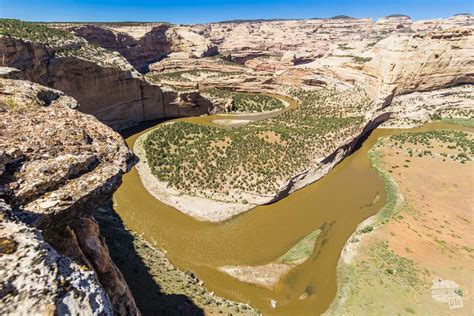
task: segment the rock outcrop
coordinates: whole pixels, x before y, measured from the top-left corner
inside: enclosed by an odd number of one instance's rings
[[[218,49],[216,45],[213,45],[209,39],[195,31],[191,28],[187,27],[174,27],[167,31],[167,36],[171,44],[171,50],[176,53],[183,53],[191,58],[199,58],[204,57],[213,56],[218,54]]]
[[[363,88],[379,107],[389,106],[395,96],[420,91],[429,91],[458,85],[474,83],[474,28],[458,28],[445,30],[425,31],[394,34],[376,43],[372,43],[366,39],[344,46],[334,47],[323,57],[311,63],[292,68],[276,76],[273,81],[283,84],[288,81],[292,81],[299,85],[328,87],[326,86],[350,87],[355,85]]]
[[[173,53],[180,53],[189,58],[199,58],[218,54],[217,46],[214,45],[202,35],[195,32],[192,28],[176,26],[172,27],[168,24],[161,24],[157,25],[153,24],[149,27],[145,24],[143,26],[127,27],[121,27],[105,25],[85,25],[68,28],[78,35],[84,38],[89,42],[106,49],[118,52],[123,56],[140,72],[145,73],[149,71],[149,65],[162,59]]]
[[[134,158],[121,137],[110,128],[122,129],[147,120],[199,115],[221,110],[202,92],[207,89],[224,88],[235,91],[262,92],[287,94],[295,86],[302,89],[362,87],[376,103],[370,103],[370,111],[358,108],[365,121],[357,131],[322,156],[319,163],[284,184],[278,196],[265,197],[265,203],[274,201],[320,178],[355,148],[366,134],[381,123],[412,126],[440,114],[456,117],[472,116],[472,84],[474,80],[474,29],[471,15],[459,15],[446,20],[412,21],[408,16],[396,15],[377,20],[347,18],[213,23],[205,25],[172,25],[161,23],[130,25],[55,25],[68,32],[43,26],[53,37],[30,36],[28,30],[16,34],[2,31],[0,47],[3,65],[19,69],[0,69],[0,282],[0,313],[36,312],[41,313],[140,314],[124,278],[113,262],[91,212],[106,203],[120,184],[122,175],[134,164]],[[135,70],[149,73],[144,77]]]
[[[357,85],[363,87],[379,106],[387,106],[396,95],[420,91],[425,91],[473,82],[473,28],[472,15],[462,14],[446,19],[419,21],[413,22],[407,15],[395,14],[378,20],[349,18],[343,16],[331,19],[258,21],[234,21],[196,25],[174,25],[153,23],[129,26],[103,25],[74,27],[75,32],[90,41],[103,47],[119,52],[132,63],[145,63],[151,71],[147,77],[151,78],[164,72],[198,68],[218,70],[236,68],[236,63],[245,66],[241,76],[227,75],[215,82],[206,78],[180,82],[159,81],[179,89],[195,90],[221,86],[232,87],[255,84],[261,87],[270,83],[280,85],[289,82],[304,86],[333,86],[345,88]],[[75,96],[84,105],[83,110],[93,114],[112,126],[125,126],[120,122],[114,122],[114,118],[126,112],[135,122],[157,117],[193,115],[206,113],[210,110],[198,102],[189,102],[170,91],[155,92],[155,87],[142,82],[138,84],[144,93],[142,98],[135,92],[132,102],[120,93],[111,92],[107,99],[119,98],[126,101],[119,105],[115,99],[113,106],[94,111],[85,110],[92,101],[83,94]],[[64,82],[74,82],[74,75],[52,86],[66,92],[72,89]],[[149,53],[154,52],[155,56],[137,54],[139,46]],[[218,52],[222,58],[203,58]],[[232,62],[222,66],[219,61],[223,58]],[[160,94],[164,96],[164,101],[155,101]],[[96,100],[97,91],[89,95]],[[138,91],[138,88],[126,88],[130,91]],[[96,80],[94,75],[88,81]],[[101,87],[99,91],[108,91]],[[154,63],[152,59],[161,60]],[[114,77],[108,73],[104,76]],[[95,90],[90,86],[88,91]]]
[[[9,314],[24,314],[63,315],[67,314],[112,315],[109,298],[96,278],[94,271],[82,266],[56,251],[45,241],[38,230],[21,222],[12,214],[11,209],[4,201],[0,199],[0,313],[4,315]]]
[[[35,300],[41,299],[41,289],[45,288],[47,301],[50,305],[36,306],[38,312],[55,311],[60,314],[91,310],[90,314],[139,314],[133,298],[123,277],[112,261],[94,219],[89,215],[92,211],[110,200],[111,196],[121,183],[122,174],[128,171],[135,159],[120,136],[91,116],[75,110],[78,106],[77,101],[61,92],[26,81],[5,79],[0,79],[0,124],[1,128],[0,149],[0,198],[6,201],[6,207],[14,218],[2,216],[1,238],[19,249],[10,253],[5,265],[1,300],[9,314],[34,305]],[[16,269],[16,265],[21,265],[22,269]],[[33,259],[37,252],[39,259]],[[25,252],[28,258],[22,258]]]
[[[0,50],[5,53],[5,64],[20,69],[24,74],[24,78],[65,92],[76,98],[81,105],[81,111],[95,116],[108,125],[118,129],[133,125],[145,120],[164,117],[163,93],[159,87],[151,85],[137,77],[132,70],[126,70],[110,67],[103,67],[95,63],[75,57],[55,57],[57,52],[42,44],[34,43],[18,39],[5,37],[0,39]]]
[[[160,60],[172,52],[170,42],[166,35],[166,31],[170,28],[168,24],[155,25],[143,35],[138,38],[120,29],[108,28],[95,25],[87,25],[71,28],[73,32],[89,41],[89,42],[109,50],[117,51],[133,66],[139,71],[143,73],[148,72],[148,65]]]

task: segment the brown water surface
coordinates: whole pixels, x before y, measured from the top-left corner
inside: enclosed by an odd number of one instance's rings
[[[258,207],[220,224],[198,221],[153,198],[142,185],[135,168],[123,177],[123,183],[114,196],[115,209],[128,228],[143,235],[148,240],[166,251],[172,263],[184,271],[192,271],[204,282],[206,287],[220,296],[247,303],[266,314],[293,315],[315,315],[324,312],[336,295],[336,266],[343,246],[360,222],[377,212],[386,202],[383,182],[371,168],[367,153],[379,137],[407,131],[390,129],[376,129],[367,139],[358,150],[345,159],[321,180],[273,204]],[[325,224],[332,224],[325,239],[316,241],[315,251],[304,263],[290,271],[277,285],[274,291],[239,281],[217,270],[220,265],[261,265],[274,261],[305,236]],[[441,123],[432,123],[409,131],[429,130],[450,128],[463,129],[457,126]],[[128,137],[126,140],[131,149],[138,136],[150,129],[146,129]],[[192,122],[207,124],[214,116],[187,119]],[[270,304],[271,300],[277,301],[277,308],[273,309]],[[378,194],[381,199],[374,199]]]

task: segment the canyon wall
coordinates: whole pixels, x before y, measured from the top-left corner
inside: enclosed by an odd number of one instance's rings
[[[474,83],[474,26],[470,26],[447,29],[440,28],[433,31],[422,31],[391,34],[384,39],[374,42],[369,38],[332,47],[324,56],[310,63],[291,68],[276,75],[272,80],[278,84],[284,84],[290,82],[302,86],[338,87],[343,89],[348,87],[357,86],[363,88],[379,107],[389,106],[395,96],[416,92],[430,91],[460,85]]]
[[[137,38],[130,34],[111,28],[100,27],[95,25],[87,25],[69,28],[71,30],[91,43],[107,49],[119,52],[133,66],[139,71],[144,73],[148,71],[148,65],[158,61],[163,58],[171,52],[171,44],[166,36],[166,32],[169,28],[168,24],[153,26],[142,36]]]
[[[209,40],[189,27],[172,26],[165,23],[156,25],[155,23],[150,26],[145,25],[130,27],[125,26],[95,25],[87,25],[72,27],[67,29],[84,38],[89,42],[106,49],[118,52],[134,66],[140,72],[145,73],[149,71],[149,65],[166,57],[171,53],[184,55],[188,58],[198,58],[216,55],[218,52],[217,46],[213,45]]]
[[[193,67],[204,67],[205,61],[216,66],[220,63],[205,57],[219,53],[222,58],[245,66],[247,78],[268,74],[273,77],[272,83],[281,84],[294,83],[305,86],[323,86],[350,87],[356,85],[363,87],[379,106],[388,106],[394,96],[417,91],[425,91],[473,82],[473,17],[466,13],[445,19],[414,21],[403,15],[391,15],[375,21],[368,19],[356,19],[342,16],[330,19],[286,20],[278,21],[237,21],[192,25],[175,25],[160,23],[146,23],[134,25],[104,24],[61,27],[72,31],[94,44],[120,53],[131,63],[141,70],[144,66],[154,74]],[[176,95],[164,97],[170,102],[156,102],[158,91],[143,83],[137,83],[141,88],[129,88],[127,95],[134,95],[132,102],[120,104],[116,100],[110,108],[106,106],[92,113],[108,124],[116,124],[110,116],[120,116],[117,112],[128,111],[127,115],[137,121],[187,112],[191,115],[206,113],[206,107],[197,102],[189,102]],[[58,81],[54,88],[69,91],[66,83]],[[106,98],[128,100],[124,95],[112,93]],[[82,93],[74,96],[82,103],[91,104]],[[138,99],[143,100],[144,105],[135,105]],[[232,63],[221,67],[231,69]],[[188,88],[194,86],[195,82],[189,82]],[[206,86],[206,78],[199,85]],[[95,99],[97,91],[89,95]],[[139,96],[138,90],[143,91],[143,97]],[[102,87],[100,91],[106,93],[107,89]],[[66,78],[68,83],[75,78]],[[167,111],[166,107],[176,107]],[[187,81],[179,85],[185,86]]]
[[[377,44],[373,49],[374,58],[364,66],[363,72],[375,80],[367,80],[366,87],[369,92],[382,107],[390,104],[394,96],[406,94],[418,91],[429,91],[463,84],[474,83],[474,32],[470,29],[452,29],[450,30],[436,31],[425,33],[421,32],[403,36],[393,35]]]
[[[117,58],[119,62],[108,63],[104,64],[86,59],[81,56],[63,56],[58,54],[66,48],[55,48],[42,44],[9,37],[0,37],[0,50],[3,54],[5,65],[19,69],[25,79],[56,89],[63,91],[76,99],[80,105],[79,110],[85,113],[93,115],[106,124],[116,129],[121,129],[138,124],[143,121],[178,116],[193,116],[207,113],[209,109],[192,104],[174,102],[178,96],[175,91],[163,89],[144,80],[127,62],[115,55],[108,53],[98,57],[105,61],[109,58]],[[98,52],[88,51],[87,54],[92,56]]]
[[[26,81],[0,78],[0,124],[2,128],[0,143],[0,207],[1,227],[0,234],[2,255],[0,261],[2,277],[0,303],[1,314],[30,312],[68,314],[72,313],[138,315],[139,311],[124,278],[111,259],[97,224],[91,214],[93,210],[108,202],[120,184],[123,173],[128,171],[134,162],[133,156],[120,136],[91,116],[76,111],[77,101],[61,92]]]
[[[208,87],[245,87],[247,91],[274,91],[282,85],[335,87],[362,86],[382,109],[357,137],[334,152],[323,164],[292,180],[280,197],[309,183],[324,174],[353,149],[368,130],[388,119],[388,111],[401,120],[414,113],[413,118],[427,120],[447,103],[456,107],[471,110],[471,86],[457,86],[474,82],[474,36],[471,16],[459,16],[445,20],[413,21],[403,16],[393,16],[374,22],[369,19],[318,19],[295,21],[232,22],[190,26],[161,24],[130,26],[74,26],[71,30],[91,43],[116,52],[105,51],[78,39],[57,45],[0,35],[0,50],[5,65],[20,69],[15,75],[6,70],[8,78],[23,78],[58,90],[53,90],[27,81],[0,79],[0,214],[2,233],[0,237],[1,295],[1,313],[89,311],[93,314],[139,314],[138,309],[123,277],[111,259],[97,224],[90,212],[107,203],[120,184],[122,175],[134,162],[134,158],[119,135],[97,120],[115,129],[121,129],[152,119],[202,115],[214,110],[213,105],[198,92],[193,81],[185,83],[187,89],[174,89],[152,84],[135,70],[160,72],[169,67],[224,69],[240,74],[208,83]],[[217,54],[234,63],[225,65],[222,59],[205,58]],[[426,95],[413,92],[445,89]],[[247,66],[244,72],[236,62]],[[39,291],[46,291],[43,297],[36,295]],[[22,262],[20,270],[13,262]],[[458,95],[467,95],[460,102]],[[199,82],[201,87],[206,87],[206,82]],[[25,283],[18,281],[26,275]]]

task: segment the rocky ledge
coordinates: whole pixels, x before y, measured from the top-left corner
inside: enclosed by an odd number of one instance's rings
[[[71,314],[79,311],[94,314],[139,314],[133,297],[121,273],[112,261],[105,243],[91,212],[108,201],[121,182],[121,177],[133,164],[133,156],[120,136],[93,117],[74,110],[79,106],[75,100],[61,92],[25,81],[0,78],[0,196],[1,202],[0,231],[0,263],[2,276],[0,287],[0,314],[29,312]]]

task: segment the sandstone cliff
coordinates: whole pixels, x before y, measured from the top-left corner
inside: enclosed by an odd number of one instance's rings
[[[389,105],[394,96],[412,92],[443,88],[458,84],[472,83],[473,35],[472,15],[463,14],[446,19],[413,21],[407,16],[396,14],[377,20],[348,18],[270,21],[234,21],[196,25],[178,25],[147,23],[141,25],[125,26],[103,25],[74,27],[75,32],[93,43],[119,52],[132,63],[146,63],[151,70],[151,76],[167,71],[201,67],[206,68],[213,64],[215,70],[232,69],[232,64],[220,66],[218,59],[211,60],[203,57],[219,52],[221,57],[245,66],[245,75],[219,78],[220,82],[209,82],[209,77],[190,82],[175,82],[170,85],[183,89],[194,89],[199,82],[199,87],[220,86],[234,87],[246,85],[250,88],[252,82],[262,87],[270,79],[261,76],[273,75],[273,83],[284,85],[288,83],[309,86],[326,86],[349,87],[356,85],[364,87],[370,96],[381,106]],[[129,116],[138,121],[149,117],[166,116],[167,108],[179,105],[188,111],[173,110],[167,112],[177,113],[204,114],[208,105],[184,100],[176,95],[167,97],[165,92],[163,111],[156,113],[152,110],[154,97],[147,98],[145,110],[139,111],[140,107],[125,103],[120,107],[104,108],[103,112],[94,112],[99,118],[105,117],[115,109],[120,112],[130,109]],[[132,51],[138,47],[150,53],[143,55]],[[152,64],[153,58],[160,61]],[[115,124],[111,121],[103,120],[109,124]]]
[[[89,42],[104,48],[118,52],[123,56],[140,72],[145,73],[149,71],[149,65],[162,59],[173,53],[181,53],[188,58],[199,58],[218,54],[218,48],[202,35],[194,31],[193,28],[176,26],[172,27],[168,24],[154,24],[145,24],[141,26],[129,27],[111,26],[106,24],[98,26],[96,25],[86,25],[68,28],[78,35],[84,38]]]
[[[137,38],[132,34],[128,34],[126,30],[96,26],[97,25],[87,25],[76,27],[72,27],[71,30],[91,43],[95,44],[106,49],[116,51],[126,58],[137,70],[143,73],[148,71],[148,65],[157,61],[163,58],[171,52],[171,47],[170,42],[166,36],[166,32],[169,28],[168,24],[164,24],[151,27],[151,29],[145,31],[145,34]]]
[[[474,35],[472,27],[432,31],[428,32],[424,31],[394,34],[376,43],[372,43],[369,38],[343,46],[332,47],[325,56],[311,63],[292,68],[275,76],[274,81],[280,84],[291,81],[298,85],[327,87],[334,86],[343,87],[359,86],[363,88],[379,107],[389,106],[395,96],[420,91],[429,91],[464,84],[474,84]]]
[[[364,66],[363,71],[376,79],[367,84],[367,88],[382,106],[390,104],[392,99],[396,95],[400,95],[418,91],[429,91],[461,84],[474,83],[474,32],[469,29],[455,29],[449,30],[400,36],[391,36],[377,44],[373,50],[374,58]]]
[[[4,201],[0,199],[0,279],[0,313],[4,315],[9,314],[40,314],[47,315],[58,314],[62,315],[67,314],[112,315],[110,300],[92,271],[59,253],[46,243],[38,230],[21,222],[12,214],[11,209]]]
[[[9,24],[3,20],[0,29],[4,35],[0,35],[0,50],[2,54],[4,66],[14,67],[21,71],[24,79],[60,90],[75,98],[81,106],[80,111],[93,115],[103,122],[115,129],[121,129],[138,124],[143,121],[167,117],[188,116],[198,115],[207,113],[208,109],[197,104],[184,104],[176,103],[177,93],[172,90],[163,89],[146,81],[119,53],[109,51],[92,45],[83,39],[67,32],[44,27],[41,34],[45,38],[33,36],[29,33],[29,24],[15,21]],[[54,32],[61,32],[58,39]]]
[[[133,156],[120,136],[91,116],[83,114],[74,109],[79,106],[75,100],[61,92],[25,81],[0,78],[0,199],[4,199],[7,204],[2,204],[2,220],[0,233],[2,240],[2,277],[0,304],[5,313],[13,313],[32,308],[27,311],[70,313],[89,311],[94,314],[139,314],[133,298],[122,275],[111,260],[97,224],[90,214],[93,210],[107,202],[120,184],[122,174],[129,170],[134,161]],[[35,305],[39,300],[48,304]]]

